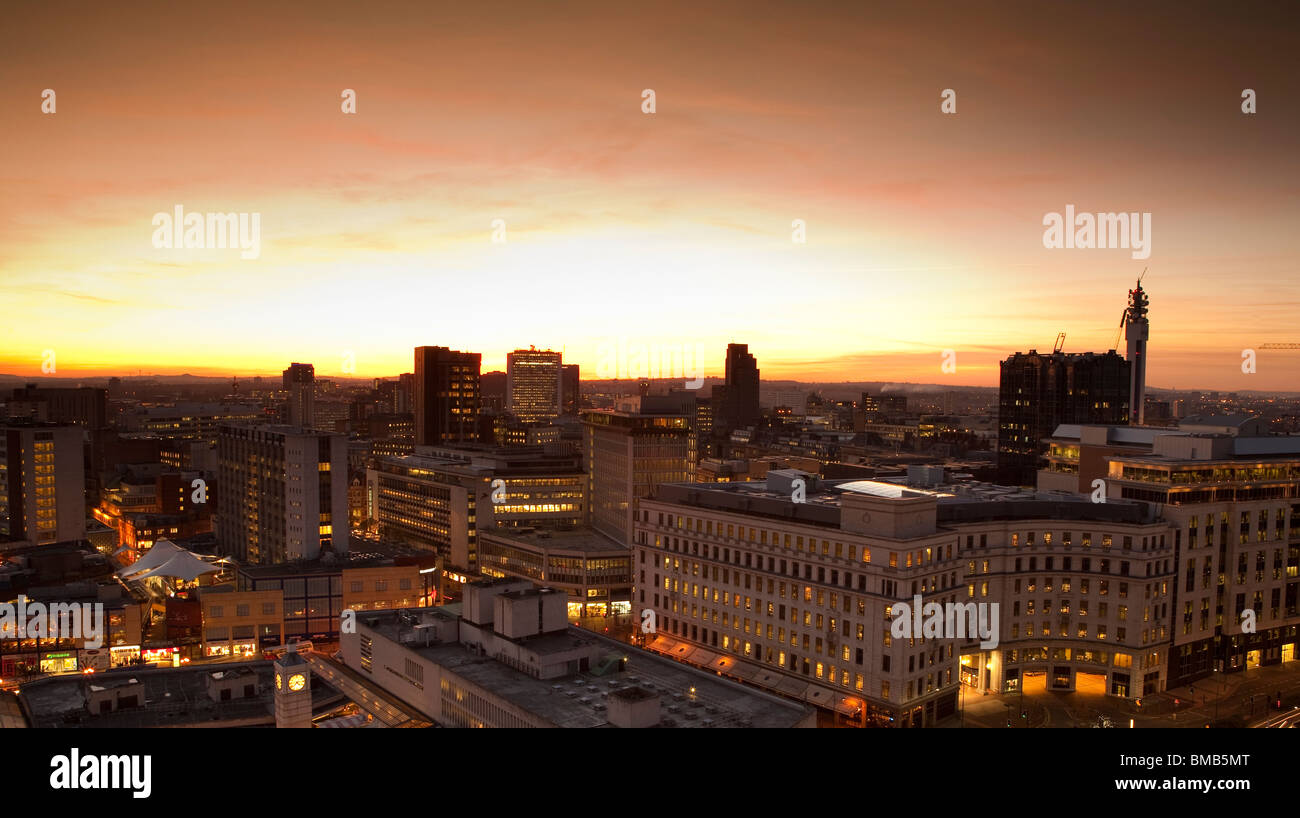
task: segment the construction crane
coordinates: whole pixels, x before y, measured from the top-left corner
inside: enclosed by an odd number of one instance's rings
[[[1268,343],[1260,345],[1259,349],[1300,349],[1300,343]]]
[[[1066,332],[1059,332],[1054,347],[1054,354],[1058,354],[1062,352],[1063,347],[1066,336]]]

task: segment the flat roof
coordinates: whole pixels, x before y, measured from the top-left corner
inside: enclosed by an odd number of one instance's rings
[[[478,656],[457,643],[417,649],[419,654],[471,682],[560,727],[579,728],[608,727],[607,698],[635,688],[661,697],[660,727],[791,727],[812,715],[812,708],[698,670],[690,666],[583,630],[571,637],[576,644],[595,642],[608,651],[628,658],[625,672],[614,672],[599,676],[587,671],[554,679],[540,680],[486,657]]]
[[[358,546],[357,550],[350,550],[333,562],[326,562],[319,558],[314,560],[263,565],[238,565],[238,573],[254,578],[286,577],[338,573],[345,569],[380,567],[395,564],[396,559],[410,557],[428,557],[432,559],[435,555],[399,543],[375,542],[354,538],[349,542]]]
[[[1152,446],[1156,437],[1163,435],[1187,435],[1187,432],[1181,432],[1177,429],[1166,427],[1142,427],[1111,425],[1085,425],[1089,428],[1105,428],[1107,432],[1107,443],[1126,445],[1141,445]],[[1085,424],[1062,424],[1057,426],[1050,440],[1080,440]]]
[[[652,499],[757,517],[764,517],[785,522],[839,529],[841,505],[845,484],[867,482],[899,489],[897,499],[904,500],[930,496],[937,501],[938,523],[1018,518],[1087,520],[1145,522],[1149,516],[1140,503],[1128,501],[1093,503],[1084,495],[1073,495],[978,483],[946,485],[935,493],[876,481],[822,481],[809,490],[804,502],[796,504],[786,492],[768,491],[763,483],[661,484]],[[883,496],[891,496],[886,489],[880,489]]]
[[[519,530],[506,528],[490,529],[483,529],[478,532],[480,540],[485,538],[531,545],[548,550],[570,550],[591,553],[609,553],[624,554],[630,551],[629,546],[612,539],[601,533],[585,527],[565,530],[544,528]]]
[[[575,626],[568,626],[562,631],[513,641],[545,655],[593,645],[606,650],[605,656],[627,657],[626,672],[611,672],[601,675],[589,671],[543,681],[470,650],[455,641],[422,646],[405,646],[415,653],[561,727],[606,727],[606,697],[636,688],[661,697],[661,727],[791,727],[812,714],[812,707],[726,679],[692,666]],[[359,612],[357,620],[389,640],[398,641],[399,633],[410,627],[406,612],[418,620],[435,618],[453,622],[459,619],[460,605],[428,608]]]
[[[49,677],[22,684],[20,697],[33,727],[86,727],[129,728],[171,726],[200,723],[211,724],[234,720],[252,720],[272,727],[273,666],[267,661],[220,666],[220,672],[258,677],[262,687],[258,696],[214,702],[208,694],[209,677],[218,669],[212,665],[175,668],[138,668],[115,670],[84,676],[80,674]],[[93,714],[87,710],[87,692],[92,687],[107,688],[128,685],[139,688],[142,706],[130,707],[104,714]],[[322,686],[312,697],[323,700],[337,695],[330,689]]]
[[[904,499],[922,497],[944,497],[952,496],[948,493],[908,487],[900,484],[871,480],[855,480],[847,482],[839,483],[835,486],[841,491],[863,494],[886,499]]]

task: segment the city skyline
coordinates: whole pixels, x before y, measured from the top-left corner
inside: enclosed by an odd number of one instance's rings
[[[1116,28],[1069,8],[988,14],[920,5],[888,10],[834,7],[755,17],[743,31],[705,20],[685,31],[657,12],[618,10],[595,16],[521,7],[504,12],[509,27],[472,11],[388,8],[382,23],[353,21],[340,4],[322,4],[312,19],[252,6],[239,61],[214,65],[204,55],[226,17],[190,9],[187,46],[158,46],[137,9],[60,17],[39,8],[18,8],[2,36],[13,59],[0,68],[5,199],[0,205],[0,292],[10,309],[0,333],[0,373],[39,375],[45,350],[56,351],[59,373],[274,374],[289,360],[311,360],[329,377],[349,351],[362,377],[409,372],[411,348],[429,343],[482,352],[485,370],[505,368],[505,353],[526,343],[556,350],[594,374],[602,343],[684,344],[702,349],[705,374],[720,375],[727,343],[749,343],[770,379],[899,381],[994,387],[1001,358],[1067,337],[1065,351],[1109,350],[1125,294],[1145,268],[1152,301],[1149,382],[1153,387],[1275,391],[1300,381],[1300,356],[1261,351],[1255,373],[1242,372],[1242,350],[1300,340],[1290,321],[1300,298],[1293,262],[1300,244],[1286,217],[1295,205],[1293,78],[1283,60],[1285,31],[1225,12],[1214,28],[1173,22],[1182,37],[1151,41],[1158,10],[1131,10],[1132,27]],[[1149,259],[1127,249],[1047,249],[1044,217],[1069,209],[1150,214]],[[259,253],[153,247],[155,213],[260,213]],[[1241,112],[1245,88],[1259,93],[1258,114]],[[58,92],[56,112],[41,112],[45,88]],[[944,90],[955,91],[956,114],[941,113]],[[343,90],[354,90],[356,114],[342,113]],[[957,352],[955,371],[940,370],[945,350]],[[655,90],[655,113],[643,112],[644,90]]]
[[[0,728],[27,729],[11,782],[50,781],[42,806],[147,799],[189,812],[213,790],[212,773],[264,768],[290,787],[276,802],[300,813],[354,790],[376,805],[445,790],[412,729],[508,729],[489,752],[566,765],[510,784],[515,801],[538,805],[590,755],[581,730],[652,729],[705,742],[718,729],[890,730],[826,737],[898,745],[907,766],[893,788],[909,795],[936,757],[927,729],[981,730],[958,799],[1076,791],[1292,792],[1277,728],[1300,728],[1300,116],[1295,3],[884,0],[432,3],[408,0],[115,4],[69,1],[6,6],[0,37]],[[400,729],[352,734],[400,761],[320,781],[313,729]],[[1099,751],[1029,759],[1033,780],[1005,775],[1032,730],[1076,730]],[[174,752],[138,728],[201,728],[202,754]],[[222,778],[221,802],[259,800],[237,775]],[[626,781],[617,757],[585,777]],[[1236,730],[1228,751],[1206,729]]]

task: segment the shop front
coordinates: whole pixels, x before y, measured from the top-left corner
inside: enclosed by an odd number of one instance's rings
[[[172,666],[178,664],[179,656],[179,649],[175,647],[163,647],[159,648],[142,649],[141,654],[142,663],[148,664]]]
[[[253,658],[261,654],[258,644],[253,641],[238,641],[235,642],[209,643],[205,645],[204,656],[208,658],[223,658],[227,657],[242,658]]]
[[[28,653],[6,653],[0,654],[0,680],[11,680],[24,678],[39,672],[39,654],[34,652]]]
[[[138,645],[130,646],[115,646],[110,648],[110,665],[114,668],[123,667],[138,664],[141,654],[141,647]]]
[[[75,652],[42,653],[39,665],[40,673],[50,674],[75,673],[78,669],[78,658]]]

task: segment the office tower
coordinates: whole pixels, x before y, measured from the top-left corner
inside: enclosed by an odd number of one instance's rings
[[[517,350],[507,354],[507,410],[520,420],[545,422],[553,420],[561,413],[563,402],[563,386],[561,353],[550,351],[540,351],[533,347],[528,350]]]
[[[313,364],[291,363],[290,367],[282,372],[283,386],[288,393],[288,415],[286,419],[289,425],[312,429],[314,422],[315,381]]]
[[[366,479],[367,515],[376,522],[381,537],[439,557],[441,597],[458,598],[465,578],[479,573],[479,531],[492,528],[573,527],[584,521],[586,481],[579,456],[549,454],[539,447],[518,449],[481,446],[421,447],[420,455],[377,458],[368,467]]]
[[[717,456],[718,446],[713,436],[714,428],[714,403],[711,398],[696,397],[694,407],[694,420],[692,429],[695,439],[695,465],[705,458]]]
[[[773,389],[768,394],[773,408],[786,407],[791,409],[794,415],[801,416],[805,415],[805,409],[808,395],[805,391],[796,389]]]
[[[690,467],[687,480],[693,480],[695,467],[703,456],[700,452],[709,450],[713,431],[710,399],[698,397],[698,389],[669,389],[667,394],[644,394],[634,398],[620,399],[615,409],[641,414],[666,415],[681,415],[688,419],[691,433],[688,450]]]
[[[376,410],[381,414],[406,414],[412,412],[412,408],[408,386],[402,379],[397,380],[382,380],[378,382],[375,391],[378,403],[382,405]]]
[[[38,387],[34,383],[14,390],[8,405],[8,413],[15,418],[30,418],[57,424],[74,424],[95,430],[107,427],[107,406],[108,390],[100,388],[84,387],[74,388],[52,387]]]
[[[639,414],[623,412],[590,411],[582,414],[585,431],[585,453],[588,487],[588,517],[590,526],[621,543],[630,543],[634,508],[638,498],[650,497],[660,484],[690,480],[694,465],[691,461],[691,417],[677,414]]]
[[[84,456],[84,430],[71,425],[16,423],[0,425],[0,540],[27,542],[37,545],[84,539],[86,530]]]
[[[895,394],[873,396],[867,392],[862,392],[859,407],[867,422],[875,422],[879,420],[903,416],[907,414],[907,395]]]
[[[580,369],[578,364],[571,364],[561,366],[562,388],[562,414],[575,417],[581,409]]]
[[[1147,341],[1149,337],[1149,321],[1147,317],[1149,300],[1142,288],[1139,278],[1135,288],[1128,293],[1128,306],[1125,312],[1124,323],[1127,346],[1127,360],[1130,364],[1129,403],[1131,410],[1130,422],[1134,425],[1142,425],[1145,421],[1145,380],[1147,357]]]
[[[480,385],[481,411],[491,411],[497,413],[504,413],[507,403],[507,373],[502,371],[493,371],[480,374]]]
[[[409,413],[414,411],[415,399],[414,373],[403,373],[398,377],[399,393],[395,401],[394,412],[405,412]]]
[[[415,370],[414,377],[415,399],[416,443],[420,445],[436,445],[477,440],[480,404],[480,378],[481,354],[455,351],[445,347],[424,346],[415,348]]]
[[[759,395],[760,373],[754,356],[749,353],[746,344],[728,344],[725,371],[725,386],[721,394],[723,399],[721,416],[715,415],[715,424],[720,426],[728,432],[757,424],[760,418]]]
[[[1001,362],[999,397],[998,480],[1023,485],[1033,484],[1040,457],[1046,452],[1045,439],[1050,437],[1060,424],[1128,424],[1129,417],[1130,364],[1113,350],[1103,354],[1054,352],[1046,355],[1032,350],[1027,353],[1017,353]]]
[[[218,489],[217,543],[222,552],[250,564],[271,564],[317,558],[324,549],[343,554],[348,550],[347,440],[346,436],[281,425],[246,427],[228,425],[221,428],[217,443]]]
[[[215,442],[221,425],[234,424],[254,425],[268,421],[265,408],[258,403],[210,403],[178,402],[168,406],[138,406],[123,412],[118,418],[117,427],[124,432],[141,432],[166,440],[191,440]]]

